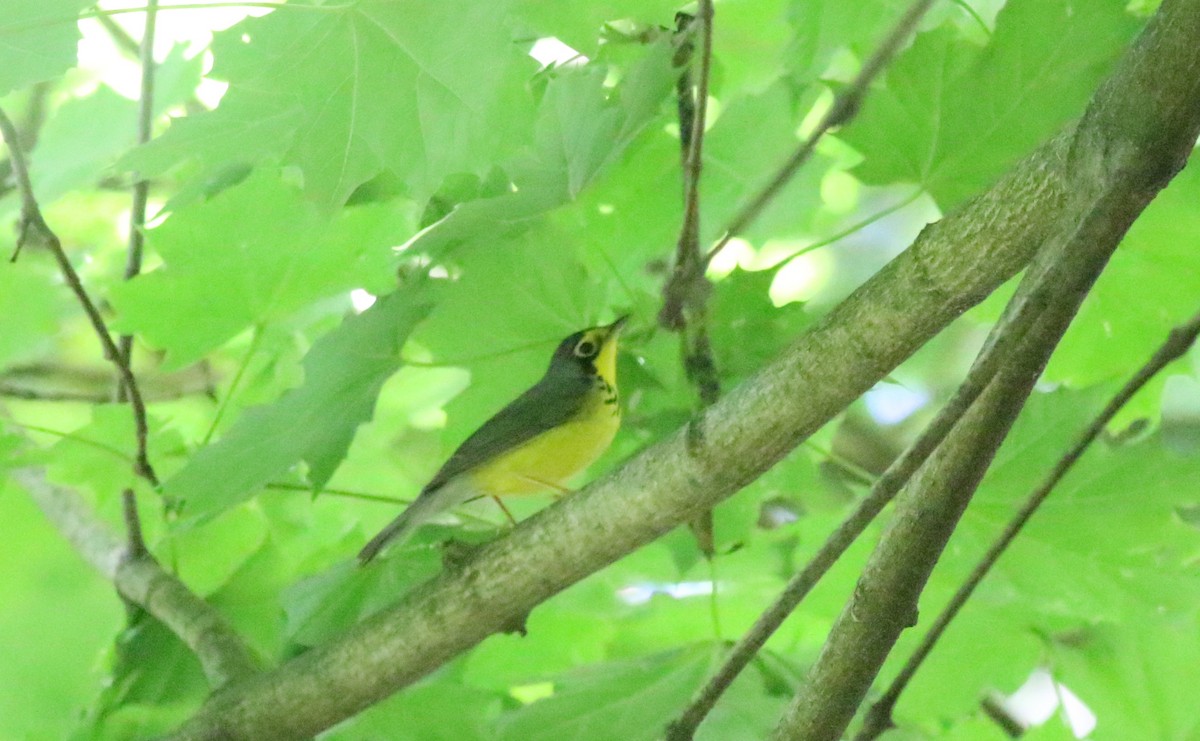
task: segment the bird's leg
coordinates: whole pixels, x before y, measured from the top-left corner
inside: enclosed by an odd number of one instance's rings
[[[499,496],[492,495],[491,497],[497,504],[512,526],[516,526],[517,522],[511,512],[503,502]]]

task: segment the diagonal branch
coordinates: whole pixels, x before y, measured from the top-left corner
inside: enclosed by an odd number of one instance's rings
[[[20,237],[13,258],[15,259],[31,230],[35,230],[53,254],[65,280],[82,307],[102,346],[105,358],[113,364],[123,385],[128,389],[135,422],[137,445],[134,468],[135,473],[157,487],[159,482],[147,455],[148,425],[144,401],[130,366],[124,359],[96,306],[88,294],[57,236],[45,221],[35,196],[23,152],[13,123],[4,111],[0,109],[0,133],[8,146],[22,201]]]
[[[213,689],[261,670],[259,660],[223,616],[165,570],[149,555],[133,556],[112,530],[93,513],[87,503],[74,491],[51,483],[40,469],[22,468],[13,470],[12,475],[27,491],[45,515],[60,531],[85,561],[113,583],[120,594],[158,619],[195,653]]]
[[[821,320],[781,356],[669,438],[642,453],[620,470],[521,523],[509,536],[482,547],[470,561],[403,596],[403,600],[336,639],[211,700],[174,738],[255,739],[269,732],[286,739],[310,736],[409,684],[512,622],[548,597],[713,506],[761,474],[953,320],[1020,269],[1067,209],[1064,192],[1083,185],[1066,181],[1061,166],[1068,140],[1059,138],[1028,159],[987,194],[922,233],[916,243]]]
[[[1187,160],[1200,129],[1200,74],[1200,51],[1193,42],[1200,30],[1200,0],[1165,1],[1114,73],[1097,91],[1075,133],[1066,166],[1081,182],[1069,200],[1080,213],[1075,220],[1062,220],[1056,248],[1042,253],[1056,263],[1058,290],[1041,318],[992,384],[898,499],[895,517],[876,549],[806,681],[776,730],[776,738],[815,741],[840,738],[902,630],[916,623],[917,600],[935,564],[994,453],[1041,370],[1091,286],[1133,221]],[[1171,60],[1180,72],[1168,86],[1152,86],[1155,58]]]
[[[1072,447],[1060,459],[1045,479],[1030,495],[942,611],[884,694],[872,704],[863,727],[856,737],[856,741],[871,741],[893,726],[892,713],[898,699],[948,626],[1037,509],[1101,433],[1121,408],[1152,378],[1170,363],[1186,354],[1200,334],[1200,312],[1189,321],[1173,329],[1164,343],[1108,403],[1081,434]]]
[[[1068,241],[1050,254],[1079,255],[1076,259],[1063,259],[1052,273],[1056,288],[1049,306],[1013,350],[1004,356],[1000,371],[901,494],[892,521],[868,563],[800,692],[776,729],[775,738],[803,741],[833,741],[841,737],[902,630],[917,624],[917,601],[955,526],[1066,328],[1124,232],[1112,223],[1117,211],[1110,202],[1082,225]]]
[[[868,494],[830,536],[803,569],[791,578],[780,595],[731,649],[724,662],[693,698],[678,718],[669,725],[667,736],[670,741],[691,740],[700,724],[728,688],[817,583],[933,453],[991,382],[1008,356],[1015,350],[1054,292],[1059,291],[1058,276],[1051,271],[1030,274],[1022,291],[1016,295],[955,393],[918,437],[875,482]]]

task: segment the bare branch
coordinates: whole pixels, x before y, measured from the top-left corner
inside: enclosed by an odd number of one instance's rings
[[[132,554],[121,540],[91,509],[75,491],[50,483],[40,469],[22,468],[13,470],[12,475],[28,492],[45,515],[59,530],[86,562],[111,581],[124,598],[146,610],[176,635],[196,654],[211,685],[216,688],[259,671],[261,667],[259,660],[223,616],[166,571],[148,554]]]
[[[803,569],[791,578],[778,598],[763,613],[750,629],[733,647],[722,665],[698,692],[677,719],[670,724],[667,736],[670,741],[683,741],[693,738],[696,730],[724,692],[811,590],[937,448],[993,379],[1008,355],[1018,347],[1030,327],[1043,310],[1051,295],[1059,290],[1058,277],[1051,270],[1031,274],[1014,299],[955,393],[918,437],[873,484],[869,493],[829,537]]]
[[[143,35],[140,46],[141,77],[138,114],[137,144],[145,144],[151,140],[155,63],[153,52],[158,0],[148,0]],[[149,188],[149,182],[134,172],[130,217],[129,240],[124,278],[128,280],[140,273],[144,243],[144,229]],[[122,491],[123,509],[131,553],[139,555],[146,552],[133,488],[126,488]],[[133,335],[121,335],[118,341],[119,362],[128,368],[132,368]],[[117,401],[126,401],[131,391],[123,380],[117,387]],[[115,24],[111,18],[105,18],[109,22]]]
[[[0,374],[0,396],[47,401],[71,401],[95,403],[109,403],[112,399],[112,374],[109,366],[74,365],[44,362],[12,366]],[[202,362],[192,367],[164,374],[156,373],[143,373],[138,375],[138,383],[144,399],[148,402],[171,400],[198,395],[213,397],[213,380],[207,364]]]
[[[134,470],[157,488],[159,481],[149,461],[147,451],[148,427],[144,402],[131,368],[124,360],[97,307],[88,294],[56,235],[45,221],[34,194],[25,160],[14,125],[5,112],[0,109],[0,133],[7,144],[22,199],[22,229],[14,260],[31,228],[36,230],[53,254],[66,282],[82,307],[100,342],[106,359],[113,364],[122,382],[128,390],[135,420],[137,447]]]
[[[1070,201],[1084,211],[1077,220],[1061,222],[1062,248],[1042,254],[1057,257],[1060,289],[1040,321],[989,388],[901,496],[893,522],[879,544],[810,674],[776,731],[776,737],[812,741],[840,737],[902,630],[916,623],[916,600],[995,449],[1015,414],[1012,400],[1023,398],[1101,269],[1133,221],[1187,160],[1200,129],[1200,75],[1200,53],[1193,40],[1200,31],[1200,0],[1165,2],[1113,74],[1095,94],[1073,137],[1068,168],[1081,182]],[[1173,76],[1170,84],[1152,84],[1158,59],[1193,73]]]
[[[1200,335],[1200,312],[1189,321],[1173,329],[1166,340],[1151,357],[1126,383],[1080,435],[1071,448],[1062,456],[1042,483],[1036,488],[944,608],[885,693],[871,705],[863,728],[856,737],[856,741],[871,741],[893,725],[892,712],[899,697],[951,622],[1037,509],[1101,433],[1116,414],[1146,383],[1170,363],[1184,355]]]
[[[892,522],[879,543],[802,688],[777,729],[775,738],[808,741],[833,741],[841,736],[901,632],[917,622],[917,601],[954,528],[1059,340],[1132,219],[1113,197],[1102,202],[1066,242],[1050,243],[1047,255],[1064,255],[1051,274],[1055,287],[1046,310],[1014,350],[1005,354],[998,374],[902,492]]]
[[[684,193],[684,213],[671,273],[663,287],[663,305],[659,314],[659,324],[680,334],[680,350],[686,376],[697,388],[701,406],[706,407],[716,401],[720,394],[719,379],[708,330],[708,302],[712,287],[704,273],[701,257],[699,189],[702,171],[708,95],[711,73],[714,9],[711,0],[700,0],[695,18],[680,13],[676,16],[684,39],[675,59],[681,68],[677,86]],[[701,551],[708,559],[714,555],[712,511],[707,509],[688,523]],[[691,57],[698,28],[700,39],[699,79],[693,91]]]
[[[691,77],[687,64],[681,73],[680,106],[681,143],[684,148],[683,164],[684,213],[671,273],[663,287],[663,304],[658,317],[660,325],[673,331],[682,331],[688,326],[689,313],[702,312],[712,288],[704,275],[699,243],[700,218],[699,205],[699,187],[703,163],[703,143],[707,109],[708,88],[711,69],[713,8],[710,0],[702,0],[698,7],[698,13],[686,33],[694,33],[698,26],[701,40],[700,71],[695,96],[686,81]],[[685,41],[683,51],[690,49],[691,41]],[[690,350],[685,347],[685,355],[690,355]],[[690,122],[690,131],[683,133]]]
[[[662,288],[662,307],[659,312],[659,324],[679,334],[679,352],[686,376],[696,387],[702,408],[711,404],[720,396],[720,383],[708,330],[708,300],[713,290],[702,265],[700,243],[700,179],[703,168],[703,146],[708,110],[708,87],[713,65],[713,0],[700,0],[695,17],[679,12],[676,17],[680,41],[675,60],[680,71],[676,84],[679,118],[680,164],[683,170],[684,216],[676,246],[671,274]],[[713,558],[713,511],[703,511],[688,524],[704,557]],[[697,83],[692,82],[692,55],[695,51],[697,33],[700,38],[700,72]]]
[[[156,25],[158,0],[147,0],[144,32],[140,47],[141,76],[137,126],[137,143],[141,145],[149,142],[152,136],[154,96],[154,83],[156,68],[153,51]],[[149,182],[134,172],[130,222],[129,239],[124,277],[127,281],[139,274],[141,269],[144,244],[144,230],[149,189]],[[121,335],[118,343],[122,361],[129,366],[132,361],[131,356],[133,337],[129,335]],[[124,387],[119,390],[119,397],[124,400]]]
[[[31,151],[38,141],[47,113],[49,95],[54,87],[48,82],[40,82],[30,88],[22,120],[16,123],[18,138],[24,151]],[[0,161],[0,199],[5,196],[17,186],[8,184],[13,173],[13,163],[8,157]]]
[[[1065,193],[1083,186],[1066,180],[1062,166],[1069,139],[1058,137],[1019,165],[988,192],[922,232],[917,242],[836,307],[776,359],[664,441],[638,455],[623,468],[521,523],[506,537],[482,547],[470,561],[405,595],[399,602],[339,638],[211,700],[174,738],[255,739],[270,729],[278,736],[299,738],[312,735],[405,686],[507,625],[548,597],[695,516],[755,479],[953,320],[1024,266],[1069,208]]]
[[[104,13],[95,16],[98,22],[102,25],[118,48],[125,54],[135,58],[140,57],[140,45],[110,14]]]

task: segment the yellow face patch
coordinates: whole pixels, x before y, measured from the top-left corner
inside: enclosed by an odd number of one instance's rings
[[[616,333],[608,333],[603,330],[594,330],[590,334],[594,334],[593,341],[601,343],[601,349],[594,362],[597,374],[609,384],[615,386],[616,370],[615,366],[617,347],[617,338]]]

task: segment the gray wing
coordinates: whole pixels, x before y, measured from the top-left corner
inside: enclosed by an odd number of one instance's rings
[[[440,487],[452,478],[525,443],[537,436],[566,422],[577,415],[585,401],[590,382],[586,379],[573,379],[553,378],[540,381],[492,417],[462,443],[422,491],[423,495]]]

